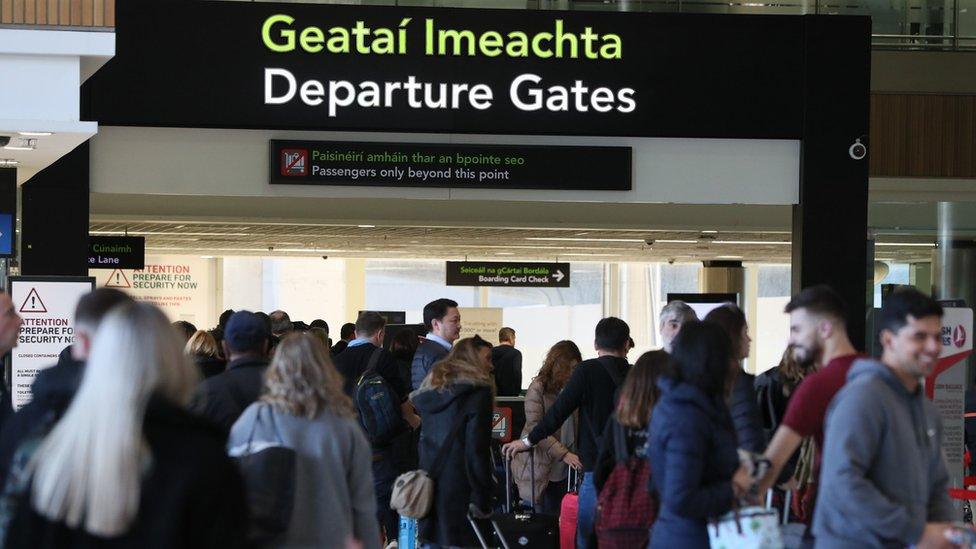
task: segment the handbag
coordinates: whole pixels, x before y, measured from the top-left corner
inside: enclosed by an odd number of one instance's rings
[[[434,483],[444,466],[449,451],[452,446],[467,415],[467,412],[459,411],[454,417],[451,428],[446,439],[442,444],[429,470],[418,469],[401,474],[394,483],[390,503],[390,508],[397,511],[401,516],[420,520],[428,515],[433,504],[435,484]]]
[[[735,502],[733,510],[712,522],[708,527],[709,540],[711,549],[782,549],[784,546],[779,525],[779,517],[776,510],[753,506],[739,508],[738,502]]]
[[[275,423],[273,411],[270,404],[260,403],[258,407],[253,425],[246,443],[230,449],[228,453],[235,461],[243,477],[250,521],[248,540],[251,544],[259,545],[268,543],[287,531],[293,511],[296,479],[296,452],[285,445]],[[275,437],[275,441],[254,441],[254,434],[265,410]]]

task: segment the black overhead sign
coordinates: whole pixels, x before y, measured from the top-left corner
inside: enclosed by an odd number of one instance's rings
[[[490,9],[421,8],[253,2],[175,2],[119,2],[116,8],[116,56],[84,84],[84,116],[103,125],[331,130],[670,137],[799,138],[803,129],[805,36],[812,19],[794,16],[703,15]],[[835,16],[817,27],[844,26]]]
[[[113,236],[89,236],[89,269],[143,269],[145,265],[145,237]]]
[[[410,187],[495,188],[564,190],[630,190],[632,184],[631,147],[520,146],[385,143],[363,142],[324,142],[271,140],[270,184],[371,185]]]
[[[470,261],[458,262],[448,261],[446,267],[446,286],[496,286],[519,287],[570,287],[570,263],[500,262],[474,262]]]

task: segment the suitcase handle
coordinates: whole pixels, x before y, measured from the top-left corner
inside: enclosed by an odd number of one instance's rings
[[[473,516],[468,512],[467,518],[477,537],[482,549],[489,549],[489,548],[483,534],[477,524]],[[494,519],[489,519],[489,521],[504,549],[510,549],[510,548],[501,531]]]
[[[581,482],[581,473],[571,466],[568,466],[569,471],[567,477],[567,493],[574,493],[578,494]]]
[[[513,512],[511,489],[512,484],[511,479],[511,469],[513,459],[509,458],[505,461],[506,488],[506,504],[504,509],[506,514]],[[536,505],[535,501],[536,497],[534,459],[534,449],[529,449],[530,471],[531,499],[532,512],[536,514]]]

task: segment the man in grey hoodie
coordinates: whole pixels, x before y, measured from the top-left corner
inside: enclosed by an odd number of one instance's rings
[[[821,477],[821,489],[815,513],[814,528],[817,548],[883,548],[916,545],[920,547],[955,547],[945,538],[955,514],[947,492],[949,479],[941,448],[942,423],[937,410],[924,394],[920,381],[933,372],[941,349],[941,305],[913,288],[895,292],[887,299],[878,318],[879,337],[883,350],[880,360],[866,359],[855,362],[845,385],[832,402],[827,420]]]

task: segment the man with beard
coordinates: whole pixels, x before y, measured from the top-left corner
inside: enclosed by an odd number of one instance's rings
[[[815,496],[815,486],[824,445],[824,424],[829,404],[844,385],[851,366],[856,359],[862,358],[850,342],[846,329],[844,301],[831,289],[823,284],[802,290],[788,304],[784,311],[790,315],[790,344],[794,346],[794,358],[802,364],[815,364],[819,369],[804,379],[791,397],[786,412],[765,453],[772,465],[762,483],[760,493],[764,493],[777,479],[782,469],[806,437],[813,437],[815,445],[813,488],[808,490],[803,516],[812,516],[812,503]]]

